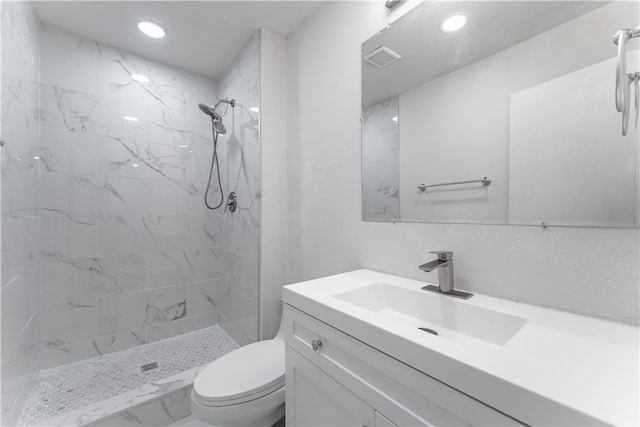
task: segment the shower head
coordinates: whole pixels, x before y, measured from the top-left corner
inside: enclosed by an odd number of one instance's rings
[[[201,111],[206,114],[210,116],[212,120],[216,120],[220,121],[222,117],[218,115],[215,111],[216,106],[213,107],[213,108],[202,103],[199,103],[198,105]]]
[[[226,134],[226,129],[221,120],[213,119],[212,120],[212,126],[215,132],[222,135]]]
[[[230,104],[232,108],[235,107],[235,99],[228,100],[226,99],[221,99],[213,106],[208,106],[205,104],[199,103],[198,105],[201,111],[211,117],[213,130],[219,134],[226,134],[226,129],[222,122],[222,117],[218,114],[216,112],[217,107],[222,103]]]

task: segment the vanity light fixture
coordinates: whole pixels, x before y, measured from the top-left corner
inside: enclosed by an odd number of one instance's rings
[[[131,74],[131,78],[136,81],[144,84],[150,82],[150,80],[148,77],[141,74]]]
[[[140,120],[136,117],[130,116],[124,116],[123,119],[129,121],[136,122]]]
[[[159,39],[165,37],[166,33],[166,29],[161,25],[157,23],[150,20],[144,20],[139,22],[138,22],[137,26],[141,32],[148,36],[152,38]]]
[[[460,30],[467,24],[468,20],[466,16],[462,14],[457,14],[449,17],[442,21],[440,26],[440,30],[444,33],[452,33]]]

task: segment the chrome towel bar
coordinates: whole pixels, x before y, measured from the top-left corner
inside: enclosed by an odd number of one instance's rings
[[[482,183],[483,186],[487,186],[491,184],[491,179],[489,176],[485,176],[481,179],[477,180],[472,180],[452,182],[437,184],[433,184],[431,185],[421,184],[416,187],[421,191],[425,191],[427,188],[444,186],[455,185],[475,183]]]

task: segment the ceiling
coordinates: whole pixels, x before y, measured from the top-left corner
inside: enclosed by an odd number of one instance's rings
[[[90,1],[32,1],[36,16],[40,22],[146,57],[150,59],[213,78],[220,77],[253,34],[261,28],[267,28],[283,36],[289,35],[303,19],[314,11],[323,1]],[[163,39],[152,39],[142,34],[137,28],[137,22],[144,19],[150,19],[167,27],[167,36]]]
[[[606,4],[604,1],[534,1],[431,1],[423,3],[389,26],[363,43],[362,51],[364,55],[384,45],[401,55],[401,59],[386,67],[379,69],[363,61],[362,75],[363,83],[363,106],[368,106],[394,95],[438,78],[548,30]],[[442,19],[457,13],[468,15],[469,24],[458,33],[444,34],[439,28]]]

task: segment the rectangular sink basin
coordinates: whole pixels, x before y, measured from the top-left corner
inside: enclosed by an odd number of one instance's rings
[[[527,322],[522,318],[468,304],[448,296],[435,294],[420,290],[412,290],[384,283],[377,283],[354,290],[334,295],[335,298],[376,314],[383,318],[397,322],[414,329],[425,328],[436,332],[439,337],[463,344],[475,344],[482,343],[494,346],[503,347]]]

